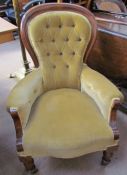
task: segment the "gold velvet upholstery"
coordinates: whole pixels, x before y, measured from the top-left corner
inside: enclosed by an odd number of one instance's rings
[[[42,94],[44,90],[43,85],[42,75],[40,71],[40,69],[36,69],[38,70],[35,70],[29,74],[16,85],[12,90],[9,96],[7,103],[7,107],[10,108],[10,107],[17,110],[20,117],[20,118],[23,128],[26,126],[28,120],[32,105],[38,96]]]
[[[92,151],[97,151],[106,149],[109,145],[115,145],[116,143],[113,138],[114,137],[111,129],[104,118],[103,118],[101,113],[99,109],[96,104],[90,96],[85,93],[81,93],[79,90],[67,88],[65,89],[61,89],[49,91],[43,95],[41,95],[35,105],[35,109],[31,115],[28,125],[24,131],[25,132],[23,142],[25,152],[22,154],[26,154],[36,156],[51,156],[63,158],[71,158],[79,156],[88,153]]]
[[[8,108],[17,110],[19,116],[22,124],[23,130],[22,144],[24,151],[20,152],[21,155],[43,156],[49,156],[65,158],[70,158],[75,157],[92,152],[103,150],[110,146],[117,144],[117,143],[114,139],[113,131],[109,125],[109,119],[112,107],[116,99],[120,101],[123,101],[123,96],[119,90],[108,80],[103,76],[90,68],[85,64],[83,64],[83,58],[87,50],[93,36],[93,26],[89,18],[93,18],[92,14],[88,12],[90,17],[74,12],[60,10],[58,11],[53,11],[41,13],[40,12],[32,18],[27,25],[29,42],[36,55],[39,62],[39,67],[34,70],[18,83],[11,92],[8,98],[7,105]],[[81,8],[74,5],[67,5],[74,7],[83,9]],[[37,8],[37,9],[42,7],[36,7],[33,11]]]
[[[32,20],[29,24],[28,31],[30,41],[36,54],[40,64],[42,72],[45,89],[47,90],[65,87],[74,88],[80,88],[80,77],[82,65],[83,57],[89,41],[91,34],[91,27],[89,22],[87,18],[79,14],[72,12],[53,12],[49,12],[39,15]]]
[[[81,91],[86,93],[91,96],[98,106],[104,118],[109,122],[110,118],[111,108],[113,107],[115,99],[116,100],[123,100],[123,96],[119,90],[117,89],[115,85],[114,85],[101,74],[100,73],[93,70],[85,65],[84,65],[82,70],[81,77]]]

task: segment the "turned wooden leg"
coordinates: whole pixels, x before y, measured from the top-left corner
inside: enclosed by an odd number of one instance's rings
[[[34,159],[30,156],[19,156],[19,160],[24,164],[26,171],[29,171],[33,174],[37,172],[38,170],[35,165],[34,163]]]
[[[113,156],[113,152],[111,152],[108,150],[104,151],[103,150],[103,154],[101,164],[104,165],[108,165],[111,161],[111,157]]]
[[[104,151],[103,150],[103,154],[101,164],[104,165],[108,165],[111,161],[111,159],[113,155],[114,151],[116,151],[118,149],[118,145],[116,146],[111,147]]]

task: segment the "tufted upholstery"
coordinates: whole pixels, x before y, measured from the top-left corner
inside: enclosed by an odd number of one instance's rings
[[[34,156],[51,156],[65,158],[70,158],[97,151],[104,150],[108,147],[113,146],[118,143],[114,139],[114,134],[111,127],[109,126],[111,110],[116,99],[121,103],[123,99],[123,96],[113,84],[103,76],[90,68],[85,64],[83,64],[83,57],[88,55],[92,47],[95,40],[96,30],[96,24],[93,15],[88,11],[82,7],[69,4],[46,4],[34,8],[26,14],[21,29],[23,42],[33,58],[38,60],[39,64],[38,68],[35,69],[17,84],[10,93],[7,102],[7,106],[10,110],[15,109],[18,114],[18,118],[22,125],[21,128],[18,125],[16,129],[17,137],[17,148],[20,144],[20,155],[26,155],[30,154]],[[23,131],[23,136],[19,134],[19,127]],[[14,117],[15,127],[17,124],[17,118]],[[65,8],[64,12],[62,9],[63,5]],[[22,144],[23,148],[21,151],[21,145]],[[57,7],[57,10],[53,10]]]
[[[65,87],[76,88],[80,88],[80,76],[84,54],[91,37],[91,26],[87,18],[79,14],[72,12],[57,12],[49,12],[41,14],[36,17],[29,23],[28,32],[30,41],[39,61],[40,66],[42,70],[43,79],[44,81],[44,85],[46,90],[60,88]]]

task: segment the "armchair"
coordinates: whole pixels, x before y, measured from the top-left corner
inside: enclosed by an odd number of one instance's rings
[[[123,96],[119,90],[107,79],[99,73],[91,69],[85,64],[83,64],[83,57],[85,62],[95,42],[96,34],[96,23],[93,14],[83,7],[72,4],[67,4],[61,3],[59,4],[53,3],[51,4],[44,4],[33,8],[26,13],[21,24],[21,33],[22,39],[33,60],[36,68],[17,84],[10,93],[7,102],[7,108],[13,119],[16,131],[16,141],[17,151],[20,159],[24,164],[27,171],[37,172],[32,156],[51,156],[59,158],[71,158],[98,151],[103,151],[102,165],[110,162],[111,154],[110,150],[118,144],[119,134],[116,125],[116,112],[119,105],[123,101]]]

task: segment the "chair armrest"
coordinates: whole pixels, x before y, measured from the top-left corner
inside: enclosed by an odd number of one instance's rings
[[[121,103],[122,102],[124,98],[122,94],[114,84],[112,83],[105,77],[101,74],[93,70],[86,65],[84,65],[81,74],[81,90],[82,92],[86,92],[89,96],[91,96],[96,103],[105,119],[107,119],[109,123],[110,122],[111,112],[113,107],[117,100],[117,103]]]
[[[18,116],[19,116],[22,127],[25,127],[27,123],[31,109],[32,105],[38,96],[42,93],[43,93],[43,88],[42,75],[39,69],[36,69],[30,73],[24,78],[14,87],[10,93],[10,94],[7,100],[7,108],[10,113],[15,111],[15,112],[17,111]]]

